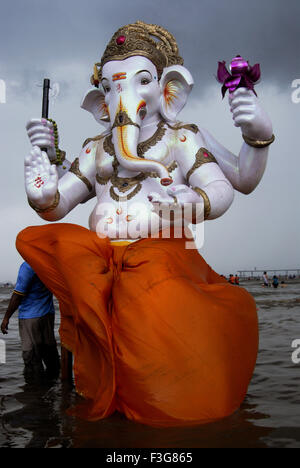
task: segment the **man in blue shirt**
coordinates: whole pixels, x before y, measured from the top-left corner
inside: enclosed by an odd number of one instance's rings
[[[56,342],[54,334],[54,319],[55,313],[52,294],[40,280],[34,271],[26,261],[20,266],[16,285],[13,293],[6,313],[1,325],[1,330],[3,334],[7,334],[9,321],[14,312],[19,308],[19,330],[22,347],[22,353],[25,366],[24,375],[26,381],[45,376],[44,364],[46,368],[46,377],[51,378],[57,378],[59,373],[60,365]]]

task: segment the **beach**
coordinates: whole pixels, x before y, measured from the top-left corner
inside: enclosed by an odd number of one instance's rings
[[[76,448],[92,447],[103,448],[184,448],[207,447],[287,447],[300,448],[300,363],[293,362],[292,355],[295,350],[292,346],[293,341],[300,338],[300,279],[286,280],[286,287],[263,288],[260,281],[242,281],[240,287],[245,287],[255,298],[258,310],[260,337],[259,353],[255,370],[246,398],[240,409],[231,416],[220,421],[200,426],[180,428],[154,428],[131,422],[118,413],[104,420],[93,422],[84,421],[68,416],[65,411],[78,398],[73,387],[58,380],[55,384],[36,387],[25,384],[23,376],[23,366],[18,329],[18,321],[17,312],[12,318],[9,325],[9,334],[1,337],[6,343],[6,363],[0,364],[0,447],[21,448],[69,447]],[[3,317],[12,291],[12,287],[0,287],[0,321]],[[58,327],[59,323],[58,306],[56,302],[56,336],[59,343]]]

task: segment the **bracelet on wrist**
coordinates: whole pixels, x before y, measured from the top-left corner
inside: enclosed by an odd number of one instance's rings
[[[250,146],[257,148],[263,148],[268,146],[274,142],[275,138],[274,134],[271,135],[273,136],[269,139],[267,140],[258,140],[250,138],[242,134],[242,136],[245,142]]]
[[[193,191],[194,191],[203,198],[204,204],[204,219],[207,219],[211,211],[211,206],[210,201],[205,191],[201,189],[198,187],[191,187]]]
[[[53,203],[47,207],[43,208],[40,208],[34,205],[33,202],[32,203],[28,197],[28,202],[31,207],[32,208],[38,213],[44,213],[52,211],[58,206],[60,199],[60,195],[59,191],[57,191]]]

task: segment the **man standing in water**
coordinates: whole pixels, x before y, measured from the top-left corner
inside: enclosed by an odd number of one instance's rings
[[[10,300],[7,311],[1,325],[1,330],[3,334],[7,334],[9,321],[14,312],[19,308],[19,330],[21,341],[23,358],[25,366],[24,375],[26,381],[39,379],[45,377],[49,379],[57,378],[59,373],[60,364],[54,332],[54,319],[55,313],[52,294],[40,280],[34,271],[26,261],[21,266],[19,270],[16,286]],[[47,370],[45,372],[43,362]]]
[[[269,287],[269,281],[268,276],[266,270],[263,275],[263,286]]]

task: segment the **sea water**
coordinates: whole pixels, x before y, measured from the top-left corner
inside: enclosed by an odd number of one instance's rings
[[[104,420],[93,422],[84,421],[68,416],[65,410],[77,400],[74,388],[68,384],[58,381],[53,385],[35,386],[25,384],[23,376],[23,366],[18,329],[17,312],[11,319],[9,326],[9,334],[0,337],[5,342],[6,362],[0,364],[0,447],[67,447],[132,448],[162,447],[169,448],[217,447],[300,447],[300,363],[293,362],[293,342],[300,338],[300,281],[295,280],[286,282],[286,287],[275,289],[262,287],[259,281],[249,281],[242,284],[254,297],[257,303],[260,328],[260,345],[256,368],[245,400],[240,409],[231,416],[220,421],[200,426],[180,428],[162,428],[156,429],[129,421],[123,416],[117,413]],[[3,286],[0,290],[0,321],[6,310],[12,290]],[[56,334],[58,342],[59,313],[56,313]]]

